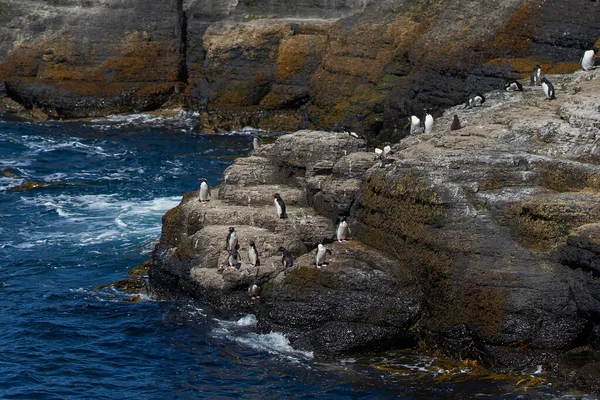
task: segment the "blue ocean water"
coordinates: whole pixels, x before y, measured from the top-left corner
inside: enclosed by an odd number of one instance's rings
[[[430,399],[461,398],[552,398],[565,393],[554,390],[550,382],[535,382],[534,369],[503,379],[492,380],[467,368],[450,370],[438,360],[406,350],[339,360],[315,360],[312,354],[294,350],[281,333],[259,334],[254,331],[255,318],[251,315],[235,321],[220,320],[205,304],[188,300],[158,301],[146,295],[134,303],[125,301],[129,296],[110,288],[97,289],[101,285],[127,278],[128,271],[147,259],[161,231],[161,216],[179,202],[183,193],[198,189],[197,177],[206,177],[211,185],[217,185],[225,168],[251,148],[251,139],[247,132],[218,135],[193,135],[195,115],[167,118],[148,115],[132,115],[85,122],[61,123],[35,123],[0,119],[0,399],[63,399],[338,398],[342,399],[371,398]],[[23,184],[35,182],[39,186],[21,190]]]

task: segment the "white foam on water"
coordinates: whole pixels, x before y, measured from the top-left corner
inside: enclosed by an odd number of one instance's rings
[[[120,216],[116,218],[115,219],[115,224],[120,228],[127,228],[128,225],[121,220]]]
[[[25,179],[20,178],[6,177],[0,177],[0,192],[5,191],[20,185],[24,183]]]
[[[247,332],[247,328],[256,325],[256,315],[249,314],[236,321],[226,321],[213,318],[213,320],[218,322],[218,326],[212,329],[212,334],[216,337],[226,338],[258,351],[266,352],[270,354],[276,354],[293,361],[305,360],[314,358],[313,352],[302,351],[294,349],[285,335],[278,332],[271,332],[267,334],[260,334],[252,332]]]
[[[234,340],[240,343],[260,351],[264,351],[270,354],[278,354],[297,359],[297,358],[310,359],[314,358],[313,352],[302,351],[294,349],[285,335],[278,332],[272,332],[265,334],[249,333],[243,336],[235,337]]]
[[[65,242],[71,242],[76,246],[86,246],[100,244],[117,240],[120,246],[130,246],[132,242],[146,241],[151,240],[160,234],[161,226],[161,219],[165,212],[179,203],[180,197],[167,197],[141,201],[134,199],[120,200],[117,194],[101,195],[82,195],[78,196],[58,195],[54,196],[45,194],[35,197],[22,197],[21,201],[34,209],[38,207],[53,210],[61,217],[61,223],[53,226],[51,232],[44,232],[44,227],[53,223],[47,214],[39,215],[39,224],[42,228],[41,233],[31,229],[21,231],[21,236],[26,242],[34,243],[39,239],[48,239],[50,243]]]
[[[252,326],[256,325],[257,321],[256,316],[253,314],[249,314],[241,318],[236,322],[237,326],[243,327]]]

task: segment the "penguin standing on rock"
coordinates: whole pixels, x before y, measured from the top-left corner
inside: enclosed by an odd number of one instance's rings
[[[283,247],[279,247],[278,252],[279,250],[282,254],[282,266],[285,268],[289,268],[293,267],[294,259],[291,253]]]
[[[504,90],[508,92],[515,91],[523,91],[523,87],[522,84],[515,80],[514,80],[507,82],[504,86]]]
[[[451,131],[458,130],[462,128],[462,126],[458,117],[456,114],[454,114],[453,121],[451,125]]]
[[[283,219],[287,219],[288,217],[286,211],[286,206],[284,202],[279,193],[276,193],[273,195],[274,199],[274,203],[275,205],[278,218]]]
[[[542,74],[541,70],[541,66],[538,64],[536,64],[532,71],[530,75],[530,81],[531,85],[533,85],[537,86],[541,84],[541,74]]]
[[[237,233],[236,235],[235,228],[230,226],[228,235],[226,241],[226,245],[225,249],[230,252],[233,248],[234,250],[238,244]]]
[[[591,49],[593,50],[588,50],[586,51],[581,59],[581,65],[583,70],[587,72],[591,71],[594,66],[595,60],[594,61],[595,55],[595,49]]]
[[[555,95],[555,91],[553,86],[551,82],[545,77],[544,76],[541,80],[542,87],[545,95],[548,100],[554,100],[556,99]]]
[[[424,133],[427,134],[431,133],[433,129],[434,124],[434,120],[433,116],[428,112],[430,111],[426,111],[426,115],[424,119],[425,120],[424,125]]]
[[[259,149],[262,145],[262,141],[260,137],[256,135],[253,135],[253,150],[255,151]]]
[[[208,186],[206,178],[198,178],[198,180],[202,182],[201,183],[198,194],[200,202],[205,203],[203,202],[208,202],[211,195],[210,187]]]
[[[253,300],[259,299],[260,298],[261,288],[258,284],[254,283],[253,283],[249,286],[248,290],[248,294],[251,298]]]
[[[386,145],[383,149],[375,148],[374,151],[378,156],[382,160],[386,158],[389,154],[393,154],[393,152],[390,145]]]
[[[341,216],[340,218],[339,216],[339,222],[336,234],[337,234],[337,238],[338,242],[346,242],[349,234],[349,229],[347,221],[345,216]]]
[[[421,121],[417,116],[413,115],[409,118],[409,124],[406,126],[410,125],[410,134],[422,133],[423,129],[421,126]]]
[[[486,100],[483,94],[479,93],[472,93],[468,98],[466,104],[466,108],[479,107],[483,106],[482,105]]]
[[[239,244],[236,244],[230,251],[229,249],[228,264],[229,266],[234,268],[237,267],[238,261],[239,259],[241,262],[241,256],[239,253]]]
[[[332,254],[331,250],[327,249],[323,244],[319,243],[317,248],[317,252],[315,258],[315,264],[319,269],[322,265],[326,265],[325,261],[327,253],[328,254]]]
[[[260,261],[257,249],[256,248],[254,241],[250,241],[249,243],[248,252],[248,257],[250,262],[253,267],[257,267],[260,266]]]

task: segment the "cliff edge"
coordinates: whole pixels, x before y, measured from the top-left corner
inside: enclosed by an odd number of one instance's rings
[[[397,140],[406,134],[403,129],[405,117],[429,107],[441,110],[462,102],[472,90],[484,92],[499,86],[505,79],[525,77],[537,63],[549,74],[577,71],[579,57],[600,38],[599,2],[584,0],[513,0],[509,1],[431,0],[345,0],[326,2],[275,0],[270,2],[215,0],[124,0],[119,2],[76,0],[0,0],[0,86],[6,85],[8,96],[29,109],[39,118],[75,118],[183,107],[200,112],[200,127],[205,132],[237,130],[249,125],[265,130],[291,132],[304,128],[342,131],[343,126],[376,139]]]

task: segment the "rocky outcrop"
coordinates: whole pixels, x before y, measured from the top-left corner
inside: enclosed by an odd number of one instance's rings
[[[549,76],[557,91],[557,100],[546,101],[540,87],[526,85],[524,92],[490,92],[483,107],[453,107],[435,121],[433,133],[412,135],[393,145],[393,153],[384,164],[361,141],[347,134],[304,131],[282,137],[232,165],[224,174],[218,199],[201,205],[194,193],[186,195],[179,206],[165,214],[161,239],[154,253],[151,281],[156,288],[180,291],[209,300],[218,307],[229,312],[252,312],[257,314],[259,331],[284,331],[295,346],[324,355],[346,354],[356,350],[409,345],[417,340],[451,356],[472,359],[496,365],[529,365],[542,362],[578,382],[598,382],[591,372],[597,364],[600,324],[599,242],[600,212],[597,147],[600,81],[596,72]],[[226,267],[224,244],[228,226],[235,226],[241,238],[242,255],[250,239],[265,253],[259,270],[243,263],[237,268]],[[344,243],[335,242],[334,219],[341,214],[347,214],[354,240]],[[277,191],[290,200],[289,220],[277,220],[270,194]],[[318,268],[312,264],[316,242],[325,242],[332,251],[328,265]],[[277,248],[282,245],[295,253],[294,267],[283,268]],[[245,291],[252,281],[259,282],[263,290],[260,301],[252,301]],[[463,129],[450,130],[453,115],[460,117]],[[583,352],[586,360],[576,358]]]
[[[147,0],[128,0],[117,3],[79,0],[0,0],[0,80],[7,81],[9,97],[39,112],[34,113],[62,119],[185,106],[200,111],[202,129],[206,132],[236,130],[248,125],[271,131],[290,131],[310,127],[340,131],[344,127],[381,139],[404,137],[405,116],[422,112],[424,107],[442,109],[462,102],[469,91],[485,91],[502,86],[504,78],[525,76],[537,62],[550,74],[578,70],[578,61],[584,49],[590,48],[600,35],[597,19],[597,2],[586,0],[515,0],[499,2],[458,0],[442,1],[353,0],[322,2],[281,0],[265,2],[247,1],[169,0],[158,3]]]
[[[295,134],[281,137],[274,144],[264,146],[249,157],[240,159],[226,170],[217,195],[209,203],[200,203],[195,193],[187,194],[181,204],[163,217],[163,235],[153,254],[153,267],[150,274],[153,287],[156,291],[182,291],[208,300],[225,313],[253,312],[258,313],[260,329],[264,331],[284,331],[297,347],[328,355],[384,345],[390,341],[411,343],[412,336],[409,332],[420,313],[419,291],[410,280],[408,272],[398,268],[393,259],[378,251],[358,243],[335,243],[335,228],[331,218],[320,215],[308,205],[320,191],[313,185],[309,192],[307,182],[325,177],[336,184],[323,184],[322,188],[343,187],[349,177],[332,172],[344,167],[355,158],[369,159],[369,165],[357,163],[354,174],[360,177],[373,162],[373,154],[365,152],[365,142],[347,134],[310,131],[300,131]],[[229,267],[225,242],[230,226],[234,227],[238,236],[242,261],[235,267]],[[316,243],[326,243],[333,253],[327,266],[319,268],[313,264]],[[272,199],[275,192],[280,193],[287,206],[288,219],[278,219]],[[249,241],[254,242],[260,253],[260,267],[251,266],[246,255]],[[260,301],[253,301],[245,292],[254,281],[263,288]],[[280,246],[294,254],[294,267],[285,269],[282,264]],[[351,184],[344,188],[350,198],[359,188],[359,184]],[[350,206],[342,201],[340,206],[349,212]],[[318,168],[328,161],[329,169]],[[335,193],[323,188],[329,197]]]

